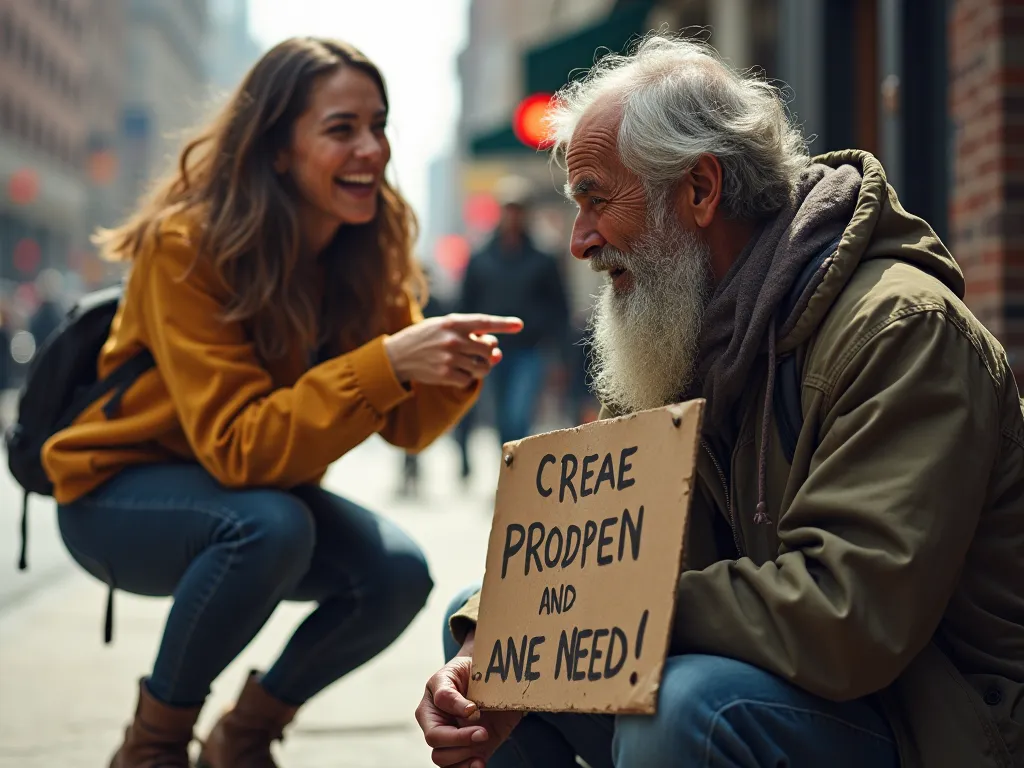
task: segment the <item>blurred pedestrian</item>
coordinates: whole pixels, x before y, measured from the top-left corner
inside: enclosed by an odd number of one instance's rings
[[[493,392],[499,438],[502,443],[521,439],[531,433],[538,402],[548,373],[544,352],[553,352],[562,360],[569,342],[569,307],[562,274],[555,259],[537,248],[528,232],[531,209],[529,182],[517,177],[506,177],[499,182],[496,191],[501,207],[501,217],[498,227],[489,242],[469,260],[461,291],[460,311],[516,315],[524,319],[524,331],[503,344],[504,358],[501,368],[495,371],[489,385]],[[464,472],[468,474],[468,456],[464,453]]]
[[[11,384],[11,370],[13,362],[10,351],[12,336],[5,299],[0,296],[0,434],[6,430],[5,410],[6,392]]]
[[[29,321],[28,331],[32,334],[37,348],[42,346],[63,321],[65,314],[65,309],[63,301],[63,279],[59,272],[53,269],[46,269],[41,272],[36,281],[36,290],[40,301]]]
[[[198,764],[204,768],[273,767],[270,747],[304,702],[390,645],[421,609],[433,585],[422,551],[398,526],[319,487],[328,465],[375,433],[403,449],[420,449],[446,430],[472,404],[481,380],[501,357],[493,332],[516,332],[520,321],[479,316],[420,319],[421,274],[411,257],[416,222],[409,206],[384,175],[391,154],[386,132],[388,101],[382,74],[359,51],[344,43],[306,37],[281,42],[257,63],[223,111],[182,153],[179,168],[124,225],[97,238],[105,254],[133,263],[121,310],[98,364],[102,376],[145,348],[157,365],[132,384],[109,420],[98,402],[48,443],[42,459],[55,487],[61,533],[73,557],[94,576],[124,591],[174,597],[152,672],[140,684],[138,708],[111,768],[186,768],[194,724],[214,679],[244,649],[283,599],[318,602],[267,673],[250,675],[233,709],[221,718],[205,741]]]

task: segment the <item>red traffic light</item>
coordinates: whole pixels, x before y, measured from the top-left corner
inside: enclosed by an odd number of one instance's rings
[[[521,101],[514,112],[512,124],[513,130],[517,138],[524,144],[532,148],[540,150],[549,148],[552,143],[548,138],[548,127],[545,122],[554,100],[550,94],[537,93],[527,97]]]
[[[24,167],[15,171],[8,180],[8,197],[15,205],[28,205],[35,201],[39,193],[40,183],[38,173],[32,168]]]

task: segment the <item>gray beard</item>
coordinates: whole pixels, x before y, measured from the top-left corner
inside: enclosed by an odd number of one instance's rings
[[[591,335],[594,354],[591,374],[595,391],[603,403],[625,414],[658,407],[670,403],[692,383],[702,321],[710,292],[710,250],[698,235],[682,229],[676,221],[663,216],[648,220],[647,233],[626,253],[607,245],[592,261],[592,267],[615,265],[625,267],[631,273],[632,288],[622,295],[617,294],[609,282],[599,293],[591,322]]]

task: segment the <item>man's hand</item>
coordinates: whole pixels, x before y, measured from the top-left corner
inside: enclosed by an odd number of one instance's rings
[[[424,695],[416,711],[416,719],[424,733],[427,744],[433,748],[432,759],[435,765],[445,768],[485,768],[486,761],[509,735],[522,717],[522,712],[480,711],[476,704],[465,698],[470,675],[473,638],[471,633],[457,656],[431,677],[427,683]]]

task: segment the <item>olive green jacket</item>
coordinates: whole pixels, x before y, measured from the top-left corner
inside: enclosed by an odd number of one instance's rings
[[[896,736],[903,767],[985,767],[1024,765],[1024,417],[1018,391],[1002,347],[963,304],[964,280],[958,266],[928,224],[903,210],[878,161],[867,153],[846,150],[815,159],[828,165],[857,164],[864,180],[855,211],[823,279],[791,333],[778,341],[778,354],[797,354],[802,370],[803,425],[791,466],[786,459],[773,424],[767,455],[767,505],[772,524],[756,524],[758,461],[767,372],[755,377],[737,407],[742,415],[739,437],[727,463],[701,451],[670,653],[696,652],[731,657],[756,665],[828,700],[849,700],[876,693]],[[460,639],[476,619],[476,596],[451,621]],[[711,524],[716,514],[728,523],[734,542],[725,551]]]

